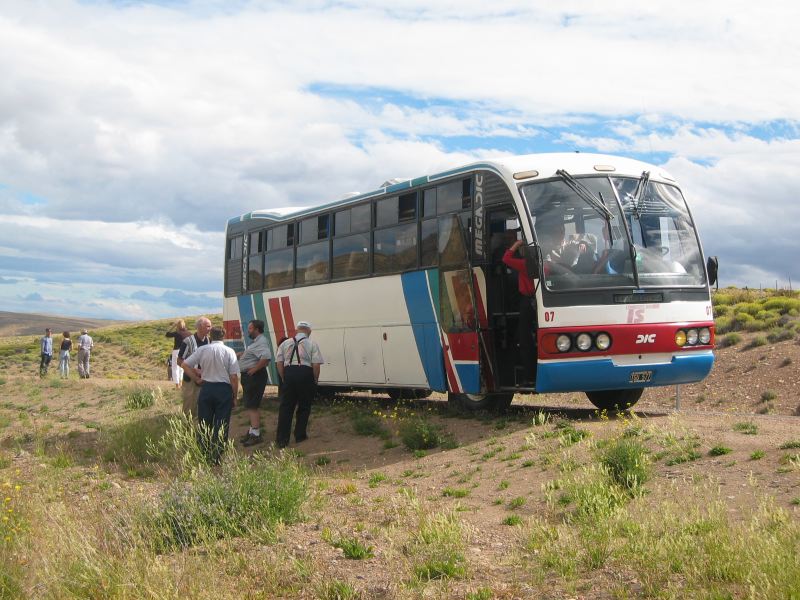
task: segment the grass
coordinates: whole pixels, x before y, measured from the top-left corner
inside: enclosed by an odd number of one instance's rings
[[[760,400],[761,398],[761,402],[768,402],[776,399],[777,395],[774,391],[770,390],[765,390],[761,395]]]
[[[342,537],[332,542],[333,546],[340,549],[345,557],[352,560],[362,560],[374,557],[374,547],[363,543],[355,537]]]
[[[510,526],[517,526],[522,524],[522,518],[518,515],[509,515],[503,519],[502,524]]]
[[[176,481],[163,492],[149,513],[144,525],[154,540],[156,547],[165,550],[188,547],[222,538],[248,537],[256,541],[266,542],[274,540],[276,528],[282,524],[292,524],[300,519],[302,505],[308,497],[309,489],[308,474],[290,454],[276,459],[254,454],[250,459],[229,451],[226,455],[223,471],[201,469],[192,473],[188,481]]]
[[[762,450],[756,450],[751,453],[750,458],[752,460],[759,460],[765,457],[766,453]]]
[[[405,446],[410,450],[422,450],[433,449],[439,445],[442,437],[440,428],[424,418],[417,417],[413,417],[404,421],[400,424],[399,431],[400,438]]]
[[[447,487],[442,491],[442,496],[446,497],[459,498],[463,498],[468,496],[470,492],[466,489],[462,488],[457,488]]]
[[[383,420],[380,416],[355,407],[350,413],[350,418],[355,434],[362,436],[372,436],[387,439],[391,437],[391,434],[385,426]]]
[[[614,439],[602,449],[599,459],[600,464],[605,467],[612,481],[632,495],[640,494],[645,484],[651,478],[651,468],[647,448],[635,438],[620,437]]]
[[[800,440],[791,440],[780,445],[779,448],[784,450],[791,449],[800,449]]]
[[[420,582],[445,579],[461,578],[467,575],[467,562],[464,554],[467,538],[467,532],[455,513],[445,512],[432,514],[420,513],[417,529],[408,546],[407,551],[412,560],[411,571],[414,578]]]
[[[129,409],[145,409],[153,406],[158,402],[163,401],[163,393],[160,387],[150,388],[139,387],[129,392],[126,399],[125,407]]]
[[[512,499],[508,502],[508,509],[513,510],[520,508],[526,504],[526,500],[523,496],[519,496]]]
[[[723,445],[714,445],[709,451],[709,456],[721,456],[729,454],[732,452],[732,449]]]
[[[738,422],[733,425],[733,430],[740,433],[747,435],[756,435],[758,432],[758,427],[755,423],[751,422]]]

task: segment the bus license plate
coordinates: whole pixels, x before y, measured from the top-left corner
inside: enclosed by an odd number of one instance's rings
[[[630,373],[630,383],[647,383],[651,381],[652,377],[653,371],[647,370],[649,371],[638,371]]]

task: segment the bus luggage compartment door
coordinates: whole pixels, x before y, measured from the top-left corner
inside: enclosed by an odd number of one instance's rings
[[[382,332],[380,327],[361,327],[346,329],[344,337],[345,359],[349,383],[386,384],[381,336]]]

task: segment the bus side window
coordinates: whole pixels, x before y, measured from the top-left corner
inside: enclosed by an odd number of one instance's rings
[[[242,291],[243,284],[242,277],[242,272],[243,234],[229,238],[227,251],[225,292],[228,297],[239,295]]]

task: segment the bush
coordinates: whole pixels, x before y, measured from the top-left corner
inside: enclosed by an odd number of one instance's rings
[[[765,336],[755,336],[745,347],[745,349],[750,349],[765,346],[768,342]]]
[[[162,400],[163,400],[163,394],[160,386],[152,389],[148,388],[136,388],[128,393],[125,405],[127,409],[142,409],[151,407]]]
[[[733,425],[733,430],[747,435],[756,435],[758,432],[758,428],[756,424],[752,422],[739,422]]]
[[[385,439],[391,435],[385,427],[381,417],[363,410],[355,409],[350,412],[350,417],[355,433],[362,436],[373,436]]]
[[[765,390],[761,395],[761,401],[764,402],[768,402],[773,400],[777,398],[777,395],[774,391],[770,390]]]
[[[642,490],[645,483],[650,479],[651,469],[646,447],[637,440],[623,437],[612,440],[603,450],[599,462],[606,468],[611,480],[631,495],[638,495]]]
[[[441,440],[440,430],[437,426],[422,418],[412,418],[405,421],[400,425],[399,432],[400,437],[406,447],[411,450],[420,450],[431,449],[438,446]]]
[[[133,421],[109,430],[101,430],[100,439],[103,460],[115,463],[130,475],[152,475],[154,471],[154,463],[160,459],[160,455],[152,453],[150,448],[159,443],[170,426],[170,421],[165,415],[156,418]]]
[[[374,547],[363,544],[361,541],[354,537],[342,537],[337,540],[332,542],[333,546],[342,550],[344,556],[349,559],[354,560],[361,560],[371,558],[374,556]]]
[[[302,506],[308,496],[309,482],[306,470],[290,456],[274,459],[255,454],[250,459],[229,451],[223,470],[218,473],[208,470],[196,471],[188,482],[175,482],[163,492],[153,512],[146,517],[145,525],[158,549],[162,551],[185,547],[222,538],[246,536],[260,542],[273,541],[276,527],[280,524],[292,524],[300,519]]]
[[[720,456],[728,454],[732,452],[731,448],[721,445],[716,445],[709,450],[709,455],[714,456]]]
[[[727,334],[723,339],[721,347],[730,347],[735,345],[741,342],[742,336],[738,333],[733,332]]]
[[[795,335],[795,331],[788,329],[775,329],[777,330],[772,330],[768,333],[767,338],[770,343],[775,343],[794,339]]]

